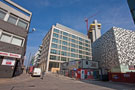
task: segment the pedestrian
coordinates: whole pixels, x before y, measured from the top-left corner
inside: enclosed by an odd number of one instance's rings
[[[43,80],[45,74],[44,70],[41,74],[41,79]]]

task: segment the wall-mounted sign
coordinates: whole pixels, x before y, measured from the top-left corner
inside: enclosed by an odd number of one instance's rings
[[[2,64],[2,65],[13,66],[15,65],[15,60],[5,59],[3,59]]]
[[[0,56],[5,56],[17,58],[21,58],[21,55],[19,54],[17,54],[5,52],[0,51]]]

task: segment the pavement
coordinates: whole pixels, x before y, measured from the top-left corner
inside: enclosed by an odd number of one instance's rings
[[[11,78],[0,78],[0,84],[4,84],[13,83],[17,83],[24,82],[33,78],[29,75],[31,74],[29,74],[24,73],[22,74],[19,76],[18,76]]]
[[[17,77],[15,79],[14,77],[15,84],[13,81],[11,84],[11,82],[0,84],[0,90],[135,90],[135,85],[133,84],[118,83],[114,82],[106,82],[98,81],[88,80],[90,81],[86,80],[80,81],[73,78],[66,77],[62,75],[59,75],[50,73],[46,73],[46,75],[45,75],[43,80],[38,77],[29,77],[29,75],[24,76],[26,75],[25,74]]]

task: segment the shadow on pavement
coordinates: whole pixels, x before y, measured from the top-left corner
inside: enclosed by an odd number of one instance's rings
[[[125,83],[117,82],[105,81],[91,80],[79,80],[79,81],[91,84],[100,86],[110,88],[117,90],[135,90],[135,84]]]

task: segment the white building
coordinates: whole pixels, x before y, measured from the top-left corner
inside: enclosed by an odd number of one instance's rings
[[[87,35],[85,35],[72,29],[67,27],[60,24],[56,24],[55,26],[54,24],[44,38],[42,42],[42,46],[43,46],[41,54],[41,59],[40,64],[41,68],[47,72],[52,70],[52,68],[55,68],[60,69],[60,66],[62,62],[75,60],[84,59],[92,60],[91,46],[91,42],[90,39],[88,39]]]

